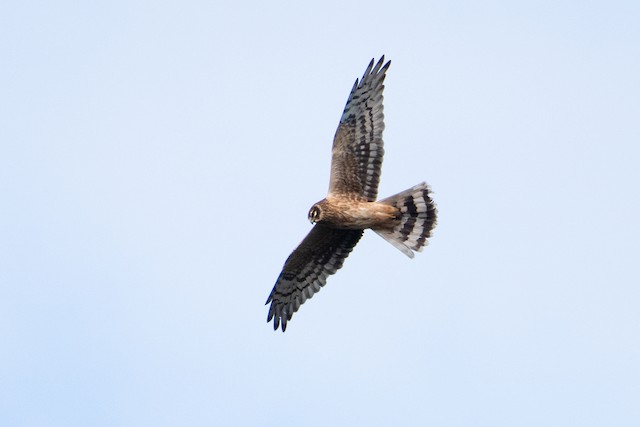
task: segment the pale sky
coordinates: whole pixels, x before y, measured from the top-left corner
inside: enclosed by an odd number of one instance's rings
[[[81,2],[5,1],[0,6],[0,371],[0,425],[7,426],[617,426],[640,426],[640,196],[640,4],[636,1],[495,1],[294,2],[126,1]],[[383,198],[425,180],[432,186],[440,218],[429,246],[412,260],[369,231],[327,286],[295,314],[284,334],[267,324],[266,300],[286,258],[310,229],[306,212],[328,189],[331,140],[351,87],[370,60],[383,54],[392,61],[385,88],[385,158],[379,194]]]

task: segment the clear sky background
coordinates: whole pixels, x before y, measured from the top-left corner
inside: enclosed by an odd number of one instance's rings
[[[4,1],[0,9],[0,426],[640,426],[640,24],[638,1],[494,1],[292,2],[154,1]],[[386,152],[379,195],[388,196],[424,180],[431,184],[441,216],[430,245],[412,261],[369,231],[336,276],[295,315],[284,334],[267,324],[265,301],[287,256],[309,230],[307,211],[327,190],[332,138],[351,86],[372,58],[385,54],[392,62],[385,86]]]

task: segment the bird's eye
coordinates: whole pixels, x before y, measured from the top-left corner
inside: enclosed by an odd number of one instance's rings
[[[314,221],[317,221],[319,218],[319,210],[317,207],[313,207],[310,211],[309,214],[309,218]]]

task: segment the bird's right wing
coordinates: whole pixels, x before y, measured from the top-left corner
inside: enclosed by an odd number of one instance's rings
[[[271,303],[268,316],[268,322],[274,319],[274,331],[281,325],[284,333],[288,321],[304,302],[311,297],[325,285],[327,277],[333,274],[342,267],[344,261],[362,236],[364,230],[351,230],[335,229],[316,224],[300,244],[287,259],[274,287],[266,303]]]

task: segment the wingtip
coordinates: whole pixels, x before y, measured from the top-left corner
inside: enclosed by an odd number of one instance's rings
[[[269,311],[267,320],[267,324],[273,320],[273,327],[276,332],[280,327],[282,330],[282,332],[285,332],[287,325],[288,320],[290,320],[290,316],[288,319],[286,312],[281,312],[276,310],[272,307]]]
[[[385,72],[387,71],[391,64],[391,60],[388,60],[384,65],[382,68],[382,71]]]
[[[284,333],[286,329],[287,323],[286,318],[276,316],[274,320],[274,331],[277,331],[280,327],[283,333]]]
[[[391,60],[387,60],[385,64],[385,55],[382,55],[377,65],[376,66],[377,73],[385,74],[391,64]]]
[[[374,67],[375,60],[376,59],[372,58],[365,71],[362,78],[362,82],[366,81],[368,75],[369,76],[371,74]]]

